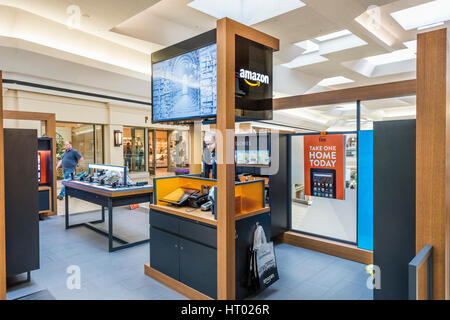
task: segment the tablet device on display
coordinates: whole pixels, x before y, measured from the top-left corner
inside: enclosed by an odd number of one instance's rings
[[[311,168],[310,172],[311,194],[312,196],[328,198],[332,199],[336,199],[336,170],[332,169],[325,169]]]
[[[199,191],[201,190],[180,187],[176,189],[172,192],[165,196],[159,201],[167,203],[177,206],[182,206],[189,198],[189,196],[194,195],[201,192]]]

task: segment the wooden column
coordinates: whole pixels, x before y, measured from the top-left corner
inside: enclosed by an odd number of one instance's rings
[[[217,136],[218,140],[217,151],[218,170],[217,229],[217,284],[218,292],[217,296],[219,300],[234,300],[236,293],[235,244],[235,190],[234,141],[235,119],[235,36],[238,35],[272,48],[276,51],[279,50],[279,40],[227,18],[217,21]]]
[[[217,218],[218,222],[217,229],[217,265],[218,291],[217,298],[221,300],[235,299],[235,284],[236,280],[235,271],[235,223],[234,219],[235,209],[235,201],[234,164],[226,164],[227,146],[231,144],[234,150],[234,136],[233,140],[227,135],[227,131],[234,130],[235,120],[235,37],[231,27],[229,19],[225,19],[218,20],[217,27],[217,134],[218,149],[217,153],[218,161],[217,175],[218,181],[218,197],[217,201],[218,211]]]
[[[190,174],[201,173],[202,169],[201,167],[202,157],[202,146],[201,127],[201,123],[196,125],[191,125],[189,129],[190,136],[189,147],[190,148],[189,153]]]
[[[417,253],[426,245],[433,245],[433,299],[449,299],[449,267],[450,192],[450,82],[448,38],[447,29],[440,30],[419,34],[417,48],[417,136],[416,199],[416,249]],[[419,280],[419,299],[425,299],[426,277],[420,275]]]
[[[6,300],[6,257],[5,234],[5,206],[4,183],[4,142],[3,119],[3,100],[2,77],[2,73],[0,70],[0,300]]]

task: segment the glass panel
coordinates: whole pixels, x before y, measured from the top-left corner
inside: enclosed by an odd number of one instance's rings
[[[73,148],[80,152],[84,159],[84,160],[80,165],[77,171],[88,171],[88,163],[94,163],[95,161],[94,154],[95,150],[94,139],[94,125],[77,124],[67,123],[57,123],[57,160],[60,160],[65,150],[64,147],[64,141],[72,141]],[[58,172],[58,178],[62,178],[62,172]]]
[[[167,131],[156,131],[156,160],[157,174],[160,173],[167,172],[168,164],[168,146]]]
[[[124,163],[128,168],[131,172],[144,172],[146,168],[145,167],[145,129],[135,128],[123,128],[123,149]]]
[[[170,147],[171,165],[172,169],[181,168],[185,168],[189,166],[189,131],[181,131],[175,130],[170,133]]]
[[[321,135],[293,136],[291,144],[291,202],[291,213],[292,229],[310,234],[352,243],[356,243],[357,217],[357,194],[356,185],[357,171],[356,134],[333,135],[331,132],[326,138],[328,142],[322,144]],[[327,137],[333,137],[333,142]]]
[[[103,153],[104,155],[103,138],[104,140],[103,133],[103,126],[101,125],[95,125],[96,134],[95,149],[96,157],[95,162],[99,164],[104,164]]]
[[[364,101],[361,102],[361,130],[373,130],[373,122],[376,121],[401,120],[406,119],[416,119],[416,95],[412,96],[408,96],[396,98],[383,99]]]
[[[154,169],[154,140],[154,131],[150,130],[148,132],[148,163],[149,171],[151,174],[155,174]]]
[[[327,105],[310,107],[293,109],[276,111],[274,113],[275,116],[280,119],[286,119],[290,123],[294,121],[297,128],[302,128],[310,132],[320,132],[324,131],[331,132],[342,132],[355,131],[357,130],[356,121],[356,115],[357,105],[355,101],[351,103],[335,105]]]

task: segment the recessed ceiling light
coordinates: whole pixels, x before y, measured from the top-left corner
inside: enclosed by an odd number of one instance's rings
[[[409,30],[413,29],[427,26],[438,23],[443,22],[450,20],[450,1],[446,0],[434,0],[436,1],[431,1],[424,4],[391,13],[391,15],[405,30]]]
[[[195,0],[187,4],[188,6],[219,19],[227,17],[247,25],[252,25],[272,18],[299,8],[305,6],[305,3],[299,0],[285,0],[281,1],[277,0],[258,0],[256,4],[254,0],[229,0],[225,1],[221,0]]]
[[[328,78],[324,79],[318,83],[319,86],[323,86],[324,87],[336,85],[350,83],[354,82],[355,81],[342,76],[340,76],[336,77]]]
[[[349,30],[345,29],[345,30],[340,31],[329,34],[315,38],[317,40],[321,42],[329,40],[338,38],[352,34]]]
[[[293,69],[291,68],[296,68],[308,65],[310,65],[322,62],[328,61],[330,60],[322,56],[316,52],[313,53],[309,53],[309,54],[302,55],[294,59],[290,62],[282,65],[284,66]]]
[[[439,23],[435,23],[433,24],[420,27],[419,27],[416,29],[420,31],[421,30],[422,30],[436,27],[444,25],[444,22],[437,22]]]
[[[398,62],[414,59],[416,59],[416,56],[412,50],[408,49],[401,49],[403,50],[398,50],[390,53],[369,57],[364,58],[364,61],[365,60],[376,66],[388,64]]]

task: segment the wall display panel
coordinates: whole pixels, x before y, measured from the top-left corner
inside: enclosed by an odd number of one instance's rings
[[[337,135],[312,135],[304,137],[304,155],[305,189],[305,195],[337,199],[343,200],[344,198],[344,135],[341,134]]]
[[[357,171],[356,134],[346,134],[342,135],[343,151],[343,168],[342,172],[343,182],[342,190],[343,196],[343,200],[338,200],[331,197],[326,197],[310,196],[305,193],[306,188],[306,184],[312,181],[306,178],[305,163],[305,144],[309,137],[320,137],[320,135],[295,135],[291,137],[291,143],[290,147],[291,153],[290,165],[291,171],[291,197],[290,201],[291,205],[291,229],[297,231],[350,243],[357,243],[357,190],[356,177]]]
[[[359,154],[358,163],[358,193],[359,197],[358,202],[358,247],[367,250],[373,250],[373,163],[374,159],[373,148],[373,131],[360,131],[359,134],[358,156]]]
[[[217,48],[216,43],[208,46],[192,51],[170,59],[153,64],[153,121],[158,122],[197,118],[206,118],[216,116],[217,112]]]

